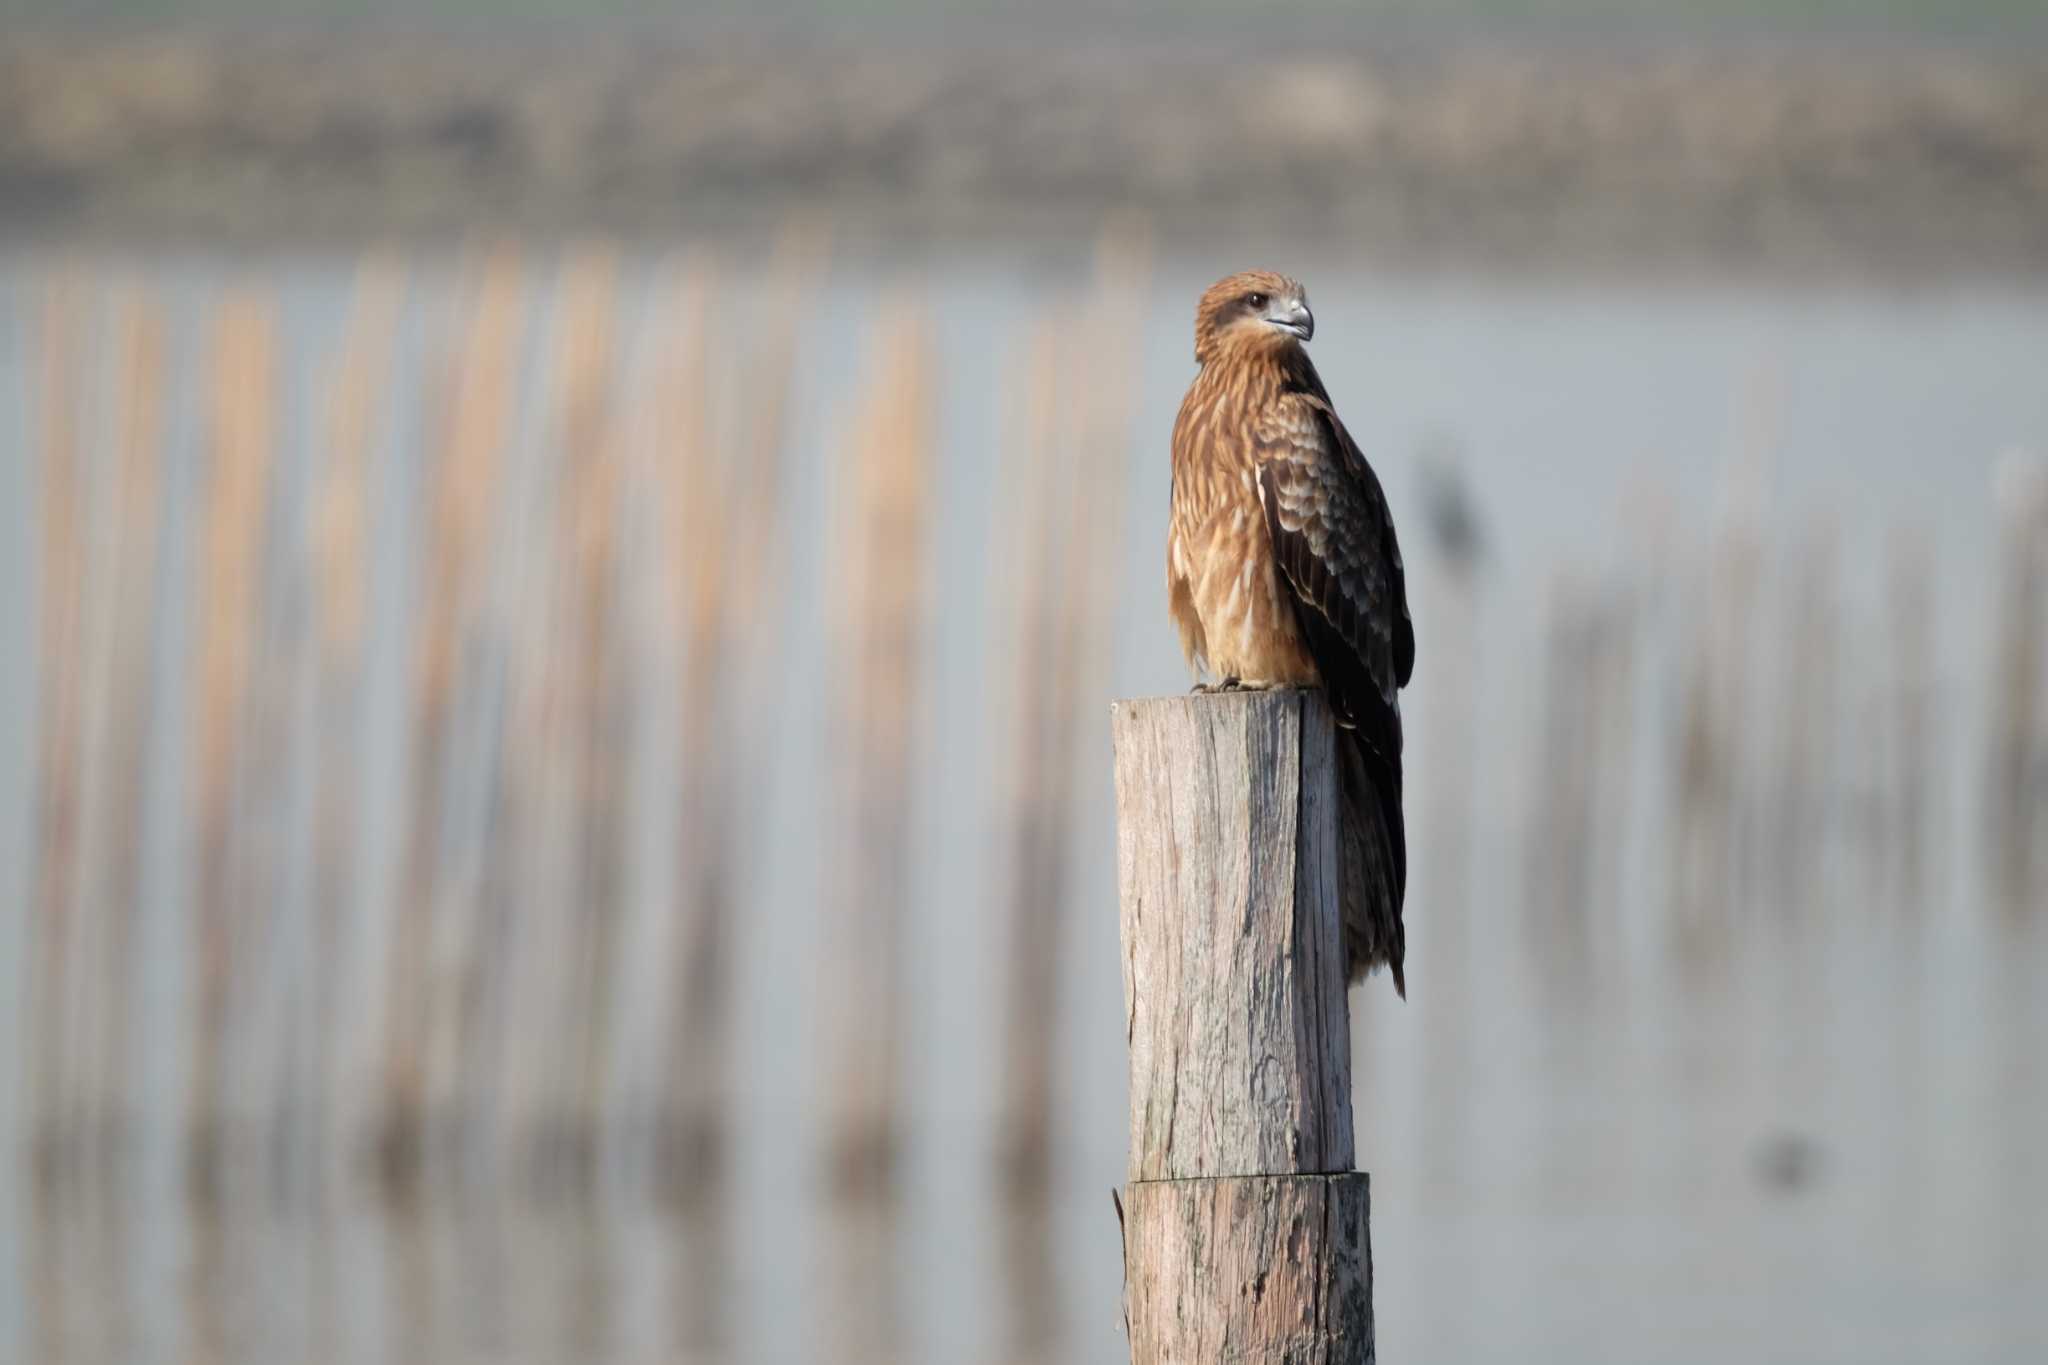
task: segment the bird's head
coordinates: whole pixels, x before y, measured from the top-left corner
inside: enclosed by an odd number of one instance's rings
[[[1312,337],[1315,325],[1302,285],[1287,277],[1271,271],[1247,271],[1223,279],[1206,290],[1197,307],[1195,333],[1197,362],[1205,364],[1227,350],[1244,348],[1257,352],[1300,345]]]

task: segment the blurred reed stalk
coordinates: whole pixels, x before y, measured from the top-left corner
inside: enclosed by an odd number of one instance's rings
[[[1479,748],[1480,594],[1488,547],[1457,445],[1439,437],[1418,452],[1425,517],[1419,538],[1411,531],[1404,550],[1414,565],[1418,540],[1438,571],[1409,581],[1410,594],[1419,593],[1414,619],[1427,623],[1428,653],[1416,685],[1424,687],[1422,750],[1432,757],[1426,774],[1414,787],[1420,799],[1420,857],[1411,859],[1410,903],[1427,906],[1427,930],[1411,940],[1410,951],[1427,957],[1429,989],[1419,992],[1414,1005],[1424,1011],[1422,1072],[1428,1087],[1417,1117],[1425,1129],[1425,1176],[1431,1188],[1454,1189],[1469,1166],[1464,1091],[1472,1057],[1472,1007],[1465,988],[1474,970],[1472,875],[1475,823],[1483,817],[1474,800],[1475,756]],[[1369,1058],[1362,1049],[1353,1064],[1365,1067]]]
[[[1702,616],[1678,647],[1686,654],[1682,717],[1673,772],[1675,829],[1670,840],[1673,944],[1684,963],[1701,969],[1719,961],[1734,932],[1746,829],[1745,783],[1748,777],[1743,720],[1750,712],[1748,663],[1753,657],[1756,591],[1762,560],[1761,538],[1751,514],[1744,471],[1737,471],[1736,504],[1714,534],[1705,576]]]
[[[483,261],[474,282],[474,301],[457,355],[442,368],[436,411],[421,592],[413,639],[407,849],[384,944],[383,1057],[374,1146],[380,1175],[396,1193],[411,1192],[422,1172],[433,1100],[451,1098],[448,1056],[452,1011],[459,1011],[468,910],[445,874],[451,857],[450,720],[463,660],[460,651],[474,612],[488,529],[495,521],[501,454],[506,441],[513,367],[525,315],[527,287],[516,252],[497,250]]]
[[[653,638],[666,641],[678,662],[677,749],[680,793],[675,845],[676,903],[668,919],[663,984],[672,992],[661,1042],[668,1064],[660,1070],[653,1099],[655,1179],[667,1196],[694,1203],[716,1183],[713,1170],[724,1154],[725,1047],[730,1043],[726,947],[730,856],[708,831],[727,803],[724,728],[729,710],[726,643],[725,564],[733,549],[726,534],[732,453],[720,444],[710,376],[709,295],[714,268],[707,260],[695,258],[670,272],[657,296],[656,356],[636,466],[632,472],[659,522]]]
[[[567,835],[572,817],[563,752],[568,742],[560,643],[567,608],[560,560],[568,551],[560,502],[568,452],[558,438],[564,397],[561,368],[575,343],[559,271],[553,308],[541,343],[539,411],[522,419],[537,432],[523,480],[530,493],[515,507],[515,525],[528,562],[508,582],[503,610],[510,654],[506,719],[507,746],[494,819],[493,858],[501,873],[503,939],[479,1016],[479,1042],[497,1053],[478,1058],[495,1083],[489,1107],[499,1178],[536,1179],[546,1173],[541,1131],[557,1122],[561,1107],[555,1080],[564,1027],[564,978],[573,959],[568,932],[574,920]]]
[[[78,671],[81,659],[87,466],[79,431],[77,382],[81,371],[84,290],[76,275],[67,269],[49,282],[41,306],[40,449],[37,521],[39,527],[37,641],[37,867],[31,923],[33,944],[28,975],[28,1023],[32,1033],[30,1108],[34,1166],[40,1183],[56,1183],[70,1154],[71,1135],[65,1129],[69,1039],[64,1034],[73,937],[82,717]]]
[[[840,1200],[886,1201],[893,1191],[902,1101],[899,1079],[902,924],[909,889],[909,816],[928,615],[927,538],[934,476],[931,419],[935,378],[929,326],[915,306],[901,300],[888,306],[870,341],[873,373],[847,424],[847,448],[841,467],[849,484],[838,491],[830,576],[831,635],[838,679],[828,773],[832,845],[827,861],[830,895],[820,969],[824,974],[824,1071],[828,1188]]]
[[[1591,906],[1593,843],[1599,832],[1596,817],[1598,699],[1595,664],[1601,626],[1596,588],[1567,574],[1552,582],[1545,642],[1543,709],[1537,772],[1529,785],[1529,884],[1533,897],[1530,946],[1546,966],[1545,979],[1560,978],[1572,993],[1582,990],[1590,974],[1593,930]]]
[[[934,468],[932,418],[936,381],[930,329],[920,308],[901,298],[886,306],[870,337],[870,376],[847,422],[842,484],[835,489],[827,606],[837,685],[824,775],[830,840],[825,862],[827,894],[820,943],[822,1046],[820,1051],[828,1228],[821,1319],[826,1354],[849,1360],[895,1359],[902,1350],[894,1244],[904,1092],[901,1085],[903,924],[910,891],[910,815],[930,604],[927,565]]]
[[[801,225],[785,231],[767,270],[763,332],[744,353],[732,338],[711,346],[711,263],[696,258],[671,275],[662,294],[650,431],[638,469],[659,520],[658,629],[681,663],[676,713],[680,801],[675,845],[677,900],[663,958],[660,1056],[665,1060],[656,1079],[654,1180],[665,1198],[684,1207],[700,1208],[723,1180],[734,1096],[728,1072],[732,1050],[732,920],[743,829],[761,775],[755,758],[773,720],[758,700],[776,671],[784,642],[780,609],[787,520],[783,510],[787,435],[799,334],[824,263],[827,242],[818,231]]]
[[[1136,360],[1131,340],[1139,332],[1150,245],[1137,227],[1118,223],[1099,241],[1093,283],[1082,305],[1052,312],[1034,326],[1022,365],[1024,391],[1011,397],[1005,425],[1009,433],[992,568],[991,677],[1008,679],[1011,696],[1003,805],[994,817],[1003,846],[996,856],[1004,922],[997,937],[1004,987],[998,1130],[1000,1172],[1014,1210],[1043,1204],[1050,1178],[1060,995],[1059,974],[1079,802],[1076,773],[1083,751],[1096,754],[1109,684],[1112,635],[1118,605]]]
[[[1485,547],[1472,495],[1461,472],[1462,456],[1454,444],[1438,438],[1420,452],[1425,518],[1420,539],[1439,571],[1422,582],[1434,584],[1435,593],[1416,613],[1431,622],[1428,702],[1424,710],[1427,752],[1433,756],[1424,792],[1423,849],[1419,864],[1430,910],[1430,960],[1436,963],[1464,964],[1470,945],[1468,932],[1474,751],[1478,670],[1477,592]],[[1429,999],[1450,1004],[1440,990]],[[1455,1018],[1446,1017],[1445,1027],[1456,1028]]]
[[[97,1334],[105,1317],[99,1295],[126,1296],[130,1272],[122,1256],[136,1183],[129,1158],[135,1107],[129,1036],[149,691],[163,384],[161,323],[152,303],[131,285],[92,291],[67,270],[52,280],[43,300],[38,581],[38,849],[24,944],[29,1008],[25,1033],[31,1087],[20,1127],[32,1177],[25,1209],[31,1259],[24,1339],[40,1358],[55,1358]]]
[[[570,255],[563,268],[553,370],[558,380],[555,426],[563,461],[558,489],[558,604],[554,658],[564,725],[556,730],[558,774],[572,798],[570,893],[562,917],[570,926],[566,1010],[560,1022],[566,1050],[558,1062],[554,1112],[542,1131],[541,1169],[551,1183],[567,1181],[581,1191],[594,1179],[602,1108],[612,1057],[610,1038],[621,893],[626,717],[618,574],[623,466],[611,390],[617,287],[617,259],[609,249],[587,248]]]
[[[231,1197],[261,1194],[275,1201],[285,1196],[297,1162],[287,1137],[297,1079],[288,1055],[293,1007],[298,999],[294,945],[303,937],[304,909],[291,898],[296,786],[305,774],[304,728],[295,724],[299,673],[293,666],[304,649],[308,565],[302,552],[304,506],[297,432],[289,421],[288,371],[272,301],[262,344],[270,476],[262,497],[261,526],[252,543],[253,573],[245,679],[232,793],[231,920],[221,1102],[229,1161],[215,1185]]]
[[[1987,836],[1992,887],[2012,919],[2038,915],[2042,898],[2037,889],[2048,880],[2048,829],[2048,723],[2042,701],[2048,665],[2043,656],[2048,637],[2048,471],[2019,454],[2002,458],[1996,491],[1999,526],[1999,593],[1992,648],[1990,721],[1986,767]]]
[[[1937,776],[1931,753],[1935,686],[1932,669],[1936,647],[1930,624],[1936,619],[1932,549],[1924,536],[1901,531],[1888,539],[1888,594],[1890,650],[1891,781],[1897,825],[1890,879],[1894,907],[1916,915],[1923,908],[1929,880],[1928,853],[1930,812],[1938,807]]]
[[[1638,603],[1624,585],[1565,574],[1553,583],[1545,650],[1544,719],[1539,740],[1539,769],[1529,785],[1530,883],[1534,899],[1531,948],[1548,969],[1545,977],[1561,982],[1571,994],[1583,989],[1619,944],[1621,859],[1632,815],[1628,794],[1635,729],[1633,703]]]
[[[483,940],[469,946],[477,1008],[470,1011],[468,1069],[495,1087],[475,1091],[479,1111],[495,1116],[483,1141],[499,1144],[512,1172],[537,1192],[573,1195],[590,1191],[598,1162],[598,1125],[612,1069],[609,1048],[623,834],[625,683],[618,575],[623,465],[612,386],[618,265],[611,248],[587,244],[571,251],[560,264],[542,357],[543,404],[533,420],[541,437],[526,477],[532,495],[518,513],[535,562],[509,582],[500,617],[509,650],[503,766],[493,785],[488,885],[499,900]]]
[[[1004,426],[1010,437],[1003,467],[991,580],[997,597],[989,640],[992,679],[1008,679],[1010,698],[1010,745],[999,770],[1006,780],[995,824],[1002,845],[997,854],[1004,921],[998,942],[1004,989],[998,1159],[1006,1190],[1014,1204],[1042,1199],[1048,1172],[1050,1136],[1045,1110],[1050,1098],[1058,926],[1039,919],[1054,915],[1065,880],[1071,715],[1064,704],[1069,689],[1058,671],[1073,664],[1072,621],[1063,617],[1062,586],[1092,548],[1078,541],[1081,478],[1075,423],[1074,366],[1062,366],[1063,342],[1086,354],[1090,347],[1078,317],[1052,315],[1034,325],[1022,362],[1010,370],[1022,378],[1024,392],[1013,396]]]
[[[565,846],[569,813],[561,787],[564,714],[561,698],[562,558],[569,524],[559,505],[570,452],[562,439],[563,367],[582,323],[565,311],[565,273],[558,265],[542,315],[533,380],[521,402],[482,634],[489,665],[470,675],[483,692],[473,727],[483,760],[475,801],[480,830],[475,893],[484,903],[485,929],[468,972],[475,992],[464,1004],[460,1050],[476,1127],[462,1145],[463,1180],[504,1187],[541,1173],[541,1129],[554,1122],[551,1080],[563,1029],[562,979],[569,961],[563,926],[573,923]]]
[[[193,1060],[187,1110],[189,1180],[195,1193],[206,1200],[220,1193],[230,1081],[226,1071],[238,958],[248,937],[235,858],[242,832],[236,827],[237,789],[242,777],[264,538],[276,445],[277,343],[274,307],[267,294],[244,288],[225,297],[216,316],[209,420],[210,463],[197,586],[195,819],[192,826],[198,842]]]
[[[93,558],[86,688],[87,714],[76,877],[78,922],[86,934],[86,977],[72,996],[78,1035],[86,1041],[83,1054],[73,1060],[84,1081],[81,1107],[68,1126],[74,1134],[90,1134],[109,1179],[133,1119],[129,1050],[132,1001],[137,980],[132,959],[141,875],[141,838],[150,711],[161,495],[165,346],[163,320],[154,302],[131,285],[116,293],[113,323],[116,366],[112,399],[114,467],[98,498]]]
[[[96,422],[87,419],[78,448],[79,578],[68,586],[75,599],[73,685],[77,690],[72,723],[75,771],[70,778],[69,901],[61,907],[66,947],[58,1001],[62,1075],[53,1124],[63,1134],[68,1167],[92,1169],[98,1149],[101,1086],[93,1001],[98,992],[105,912],[94,859],[105,856],[98,844],[105,823],[101,787],[112,641],[115,522],[121,507],[121,491]],[[104,411],[104,365],[87,363],[86,415]],[[102,298],[89,300],[90,335],[103,320]]]
[[[356,1132],[371,1112],[360,1100],[361,1059],[349,1056],[347,1041],[359,1034],[368,965],[353,918],[362,906],[361,753],[367,738],[363,703],[374,531],[371,502],[372,459],[388,438],[388,388],[404,287],[404,272],[387,260],[373,257],[358,268],[341,356],[329,387],[314,476],[309,544],[317,628],[306,636],[311,645],[315,724],[313,819],[313,960],[304,983],[307,1026],[304,1055],[312,1091],[300,1138],[315,1153],[321,1184],[331,1195],[345,1172],[346,1145],[334,1138]]]
[[[463,1108],[489,1120],[467,1143],[481,1155],[494,1147],[537,1192],[587,1194],[598,1170],[600,1126],[612,1073],[611,1038],[621,897],[628,711],[619,576],[624,466],[612,384],[618,266],[611,248],[587,244],[568,253],[557,275],[543,358],[543,404],[533,419],[541,436],[513,514],[529,565],[501,565],[493,652],[504,651],[503,704],[482,739],[480,862],[464,879],[475,914],[450,949],[450,962],[466,964],[459,1048],[449,1049],[450,1074],[468,1085]]]
[[[1819,896],[1827,841],[1830,836],[1829,807],[1838,795],[1833,742],[1837,708],[1836,625],[1842,608],[1835,584],[1835,541],[1831,526],[1821,526],[1804,535],[1791,551],[1790,591],[1780,605],[1779,642],[1772,652],[1778,662],[1776,736],[1768,757],[1770,789],[1765,802],[1768,818],[1764,836],[1768,894],[1780,919],[1795,920],[1805,915]]]

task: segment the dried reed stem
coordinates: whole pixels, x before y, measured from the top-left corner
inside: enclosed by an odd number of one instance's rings
[[[428,1129],[430,1055],[440,1039],[446,1056],[447,1014],[459,1001],[463,906],[447,903],[449,728],[465,624],[474,609],[486,530],[494,516],[518,342],[523,332],[527,287],[516,252],[500,248],[483,261],[471,315],[443,392],[429,510],[421,608],[414,641],[411,711],[411,813],[396,921],[386,949],[382,1112],[377,1123],[376,1148],[381,1174],[395,1192],[409,1192],[419,1176]]]
[[[749,348],[711,347],[710,264],[691,261],[664,293],[651,439],[644,470],[657,509],[661,555],[656,581],[665,605],[660,626],[679,656],[678,759],[682,791],[678,839],[679,926],[666,938],[664,1061],[657,1083],[656,1180],[665,1197],[700,1207],[722,1177],[729,1115],[731,915],[750,758],[772,717],[751,701],[773,670],[783,639],[777,611],[786,529],[782,506],[786,435],[797,341],[826,249],[821,235],[799,226],[783,233],[767,273],[765,331]]]
[[[933,369],[928,327],[913,307],[892,305],[874,332],[875,375],[849,425],[846,467],[852,485],[841,498],[831,596],[840,687],[835,735],[835,853],[828,863],[835,894],[828,912],[825,1076],[829,1186],[840,1198],[885,1199],[892,1189],[900,1100],[897,1067],[900,1033],[898,972],[904,907],[909,890],[908,808],[926,613],[926,537],[930,513]]]
[[[400,269],[374,257],[359,266],[341,356],[326,397],[325,423],[314,478],[309,545],[317,628],[308,638],[313,650],[317,725],[312,857],[315,972],[307,984],[312,1100],[306,1135],[317,1144],[354,1132],[372,1110],[360,1090],[365,1068],[349,1053],[360,1044],[367,1017],[357,1007],[368,995],[361,935],[347,924],[359,885],[357,804],[365,730],[362,706],[368,624],[367,594],[375,544],[370,502],[372,458],[387,436],[386,399],[404,283]],[[321,1174],[330,1185],[340,1178],[341,1168],[331,1163]]]
[[[232,862],[234,797],[252,669],[252,639],[261,569],[260,557],[276,436],[276,337],[273,305],[265,295],[240,290],[223,299],[216,321],[210,424],[211,464],[198,583],[195,830],[199,843],[194,1054],[188,1105],[189,1168],[197,1193],[209,1197],[217,1191],[227,1079],[224,1064],[241,910]]]
[[[1775,778],[1764,839],[1770,884],[1779,914],[1794,917],[1804,912],[1819,891],[1820,857],[1828,832],[1822,816],[1835,783],[1831,727],[1838,705],[1835,660],[1835,622],[1840,609],[1834,586],[1834,541],[1830,530],[1822,529],[1797,546],[1792,593],[1781,608],[1781,644],[1771,652],[1780,660],[1778,735],[1768,760]]]
[[[38,855],[31,927],[33,948],[28,1020],[34,1033],[30,1110],[37,1175],[46,1182],[56,1175],[68,1136],[62,1129],[67,1040],[62,1028],[71,950],[82,721],[77,673],[82,645],[81,583],[84,570],[84,478],[75,383],[79,368],[82,288],[69,272],[53,280],[42,303],[41,449],[38,521],[40,528],[38,636]]]
[[[2039,914],[2037,883],[2048,877],[2043,851],[2048,841],[2048,736],[2042,696],[2048,665],[2043,656],[2048,634],[2048,471],[2014,454],[2001,463],[1999,489],[2001,583],[1991,669],[1992,698],[1985,803],[1992,886],[2011,919]]]
[[[545,361],[547,404],[541,418],[546,437],[539,487],[548,522],[539,532],[553,547],[534,588],[535,633],[525,637],[516,684],[520,732],[506,801],[533,844],[511,921],[517,929],[508,962],[502,1090],[492,1101],[533,1178],[551,1187],[584,1188],[595,1171],[595,1112],[606,1092],[610,986],[622,835],[618,812],[623,766],[615,614],[621,471],[612,411],[611,380],[617,264],[608,248],[586,247],[574,251],[562,266]]]
[[[1930,625],[1935,619],[1932,552],[1924,537],[1899,532],[1889,541],[1891,668],[1892,768],[1898,823],[1891,874],[1895,904],[1911,912],[1920,911],[1926,891],[1930,812],[1937,806],[1931,748],[1934,683],[1931,666],[1936,653]]]
[[[613,401],[617,259],[608,248],[586,247],[565,262],[558,430],[566,459],[560,503],[564,614],[558,620],[564,698],[570,729],[566,777],[577,798],[571,947],[565,1066],[560,1075],[555,1152],[564,1160],[559,1172],[581,1186],[591,1179],[611,1058],[611,999],[617,967],[616,942],[620,914],[626,733],[619,622],[618,566],[622,465]]]
[[[91,1088],[79,1118],[100,1135],[103,1156],[110,1158],[129,1125],[129,1004],[136,986],[131,958],[141,874],[141,833],[153,671],[151,665],[156,600],[165,364],[163,321],[154,303],[131,288],[120,293],[115,316],[114,482],[102,500],[95,615],[86,782],[78,875],[80,921],[94,924],[98,942],[91,976],[75,997],[93,1053],[79,1062]]]
[[[1080,329],[1073,317],[1047,316],[1033,328],[1024,363],[1013,368],[1024,384],[1005,423],[1014,443],[1005,451],[997,553],[990,562],[997,599],[991,618],[992,677],[1011,683],[1010,743],[1000,765],[1004,808],[996,812],[1005,905],[1000,937],[1004,981],[999,1159],[1008,1194],[1027,1203],[1042,1196],[1049,1166],[1049,1127],[1045,1117],[1052,1084],[1051,995],[1056,984],[1057,914],[1063,893],[1065,840],[1063,779],[1066,775],[1061,667],[1072,668],[1072,647],[1057,616],[1070,555],[1089,553],[1085,545],[1062,545],[1062,534],[1072,529],[1078,474],[1069,385],[1076,376],[1060,366],[1061,344]]]
[[[1128,340],[1137,333],[1149,248],[1141,231],[1115,224],[1099,242],[1096,277],[1085,307],[1043,319],[1034,332],[1008,429],[1023,436],[1009,453],[1000,514],[1007,536],[993,562],[998,600],[989,647],[1014,687],[1005,810],[996,817],[1007,845],[1005,921],[1000,938],[1005,986],[999,1154],[1007,1193],[1025,1207],[1043,1201],[1049,1179],[1054,1105],[1057,1001],[1077,800],[1076,765],[1107,690],[1130,455],[1129,440],[1135,357]]]

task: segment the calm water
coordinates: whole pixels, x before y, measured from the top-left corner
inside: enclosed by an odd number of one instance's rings
[[[1395,279],[1347,262],[1274,260],[1306,280],[1318,315],[1317,362],[1406,527],[1422,656],[1410,702],[1411,1001],[1375,982],[1353,1001],[1362,1166],[1373,1172],[1379,1345],[1386,1361],[2039,1361],[2048,1355],[2048,1102],[2039,1043],[2048,1033],[2048,935],[1995,917],[1978,867],[1999,456],[2048,449],[2048,290],[2037,281],[1888,291],[1691,281],[1565,283],[1464,276]],[[839,1226],[817,1197],[813,1112],[820,752],[825,664],[816,534],[794,536],[784,732],[770,749],[766,816],[749,834],[739,981],[739,1154],[721,1228],[669,1220],[624,1186],[575,1207],[254,1208],[204,1220],[182,1212],[172,1149],[191,858],[169,817],[184,748],[158,725],[137,1005],[136,1161],[120,1189],[45,1203],[21,1176],[0,1180],[0,1360],[839,1360],[863,1329],[843,1319],[893,1311],[906,1361],[1121,1360],[1114,1186],[1122,1176],[1125,1110],[1106,751],[1091,780],[1057,1028],[1064,1062],[1056,1200],[1043,1229],[1006,1227],[988,1190],[997,1055],[988,795],[1002,743],[980,722],[994,670],[982,621],[1001,446],[1000,380],[1036,310],[1076,280],[1075,260],[948,256],[920,269],[840,262],[803,339],[791,515],[816,528],[865,326],[885,292],[913,285],[931,305],[943,352],[940,515],[906,979],[909,1153],[901,1218],[884,1234]],[[1843,660],[1826,854],[1815,893],[1790,907],[1753,877],[1726,883],[1721,955],[1689,966],[1670,944],[1671,770],[1701,590],[1726,527],[1753,526],[1764,544],[1742,763],[1770,773],[1790,547],[1833,538]],[[1628,748],[1615,765],[1584,954],[1533,913],[1531,839],[1553,790],[1539,743],[1550,605],[1574,583],[1630,588],[1640,608]],[[33,829],[34,281],[47,258],[0,255],[0,584],[0,1016],[22,1018]],[[1160,261],[1149,288],[1131,513],[1118,599],[1117,695],[1186,686],[1158,598],[1168,426],[1188,372],[1191,299],[1232,261]],[[1932,547],[1934,769],[1923,894],[1901,895],[1879,870],[1897,827],[1861,814],[1883,714],[1888,548],[1902,532]],[[203,259],[111,262],[164,289],[177,331],[167,544],[192,517],[196,310],[247,268],[280,280],[295,375],[287,428],[307,422],[306,372],[333,348],[352,262],[298,256],[251,265]],[[1472,710],[1431,714],[1452,590],[1421,529],[1418,448],[1453,441],[1489,542],[1477,588]],[[366,786],[385,791],[404,774],[396,666],[372,681]],[[1473,772],[1464,848],[1446,838],[1445,746],[1462,741]],[[658,810],[636,838],[631,896],[663,904]],[[412,431],[381,475],[390,537],[404,535]],[[412,570],[400,556],[377,574],[378,612],[401,623]],[[407,353],[446,302],[445,263],[427,266]],[[0,1127],[19,1116],[27,1066],[0,1048]],[[399,838],[371,800],[364,861],[388,870]],[[893,1247],[894,1284],[847,1249]],[[190,581],[189,552],[171,550],[166,579]],[[173,681],[158,715],[185,715]]]

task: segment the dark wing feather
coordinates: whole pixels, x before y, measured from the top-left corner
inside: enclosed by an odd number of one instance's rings
[[[1366,729],[1391,724],[1394,744],[1387,754],[1398,763],[1398,691],[1413,674],[1414,637],[1406,601],[1404,568],[1388,505],[1377,478],[1325,400],[1314,394],[1288,394],[1259,429],[1261,498],[1275,557],[1300,603],[1304,625],[1324,648],[1312,649],[1340,718]]]
[[[1402,735],[1397,693],[1413,673],[1414,637],[1405,597],[1405,573],[1390,513],[1381,485],[1326,400],[1316,393],[1286,394],[1261,426],[1260,495],[1275,558],[1296,599],[1296,617],[1338,717],[1354,730],[1366,754],[1394,842],[1397,905],[1405,875],[1405,844],[1400,807]]]

